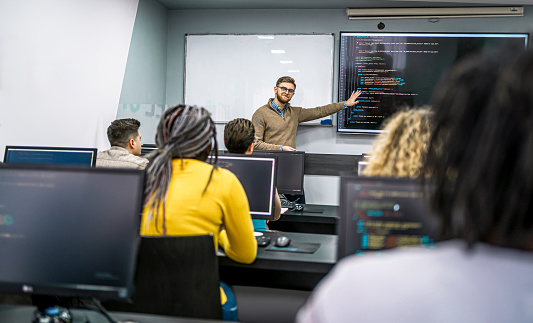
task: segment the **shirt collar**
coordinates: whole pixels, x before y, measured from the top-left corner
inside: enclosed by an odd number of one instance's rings
[[[286,104],[283,110],[281,110],[279,106],[275,103],[273,99],[270,99],[271,103],[271,105],[283,118],[284,116],[284,115]]]

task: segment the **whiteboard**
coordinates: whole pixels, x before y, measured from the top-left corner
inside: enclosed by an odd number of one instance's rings
[[[290,102],[292,106],[310,108],[332,103],[333,91],[333,62],[334,40],[333,34],[190,34],[186,36],[185,63],[184,103],[201,106],[210,111],[215,122],[224,123],[237,118],[246,118],[251,120],[253,113],[261,106],[267,103],[269,99],[274,97],[274,89],[277,79],[282,76],[292,76],[296,82],[296,92]],[[331,124],[331,115],[324,119],[308,122],[312,124]]]

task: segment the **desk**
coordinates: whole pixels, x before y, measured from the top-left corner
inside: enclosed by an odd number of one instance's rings
[[[321,247],[313,254],[289,252],[269,251],[264,247],[258,247],[257,256],[255,262],[249,265],[238,263],[226,257],[222,251],[218,251],[219,268],[221,280],[233,285],[239,285],[307,290],[312,290],[316,285],[331,269],[337,261],[337,235],[312,234],[288,232],[265,232],[264,234],[271,237],[272,241],[279,235],[288,236],[293,242],[308,243],[319,243]]]
[[[166,316],[132,313],[126,313],[110,312],[111,316],[118,321],[125,321],[129,320],[133,322],[152,323],[202,323],[223,322],[216,320],[197,319],[189,318],[182,318]],[[0,304],[0,322],[19,323],[29,323],[33,321],[34,313],[36,307],[32,306],[16,305],[4,305]],[[88,322],[93,323],[109,323],[109,321],[101,314],[95,311],[75,309],[70,311],[73,317],[73,323],[84,323]]]
[[[333,235],[337,233],[338,211],[338,206],[310,204],[303,204],[305,210],[301,211],[289,210],[283,214],[279,220],[269,222],[269,229],[274,230],[288,232],[313,233]],[[306,212],[306,210],[316,210],[318,209],[322,209],[325,211],[321,213],[311,212]]]

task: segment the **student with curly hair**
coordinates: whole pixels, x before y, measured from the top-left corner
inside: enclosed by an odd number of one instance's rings
[[[415,178],[420,176],[424,164],[432,129],[432,122],[433,112],[428,106],[424,107],[398,111],[386,120],[383,128],[384,132],[380,133],[372,149],[368,163],[360,175],[367,176],[398,177],[408,177]]]

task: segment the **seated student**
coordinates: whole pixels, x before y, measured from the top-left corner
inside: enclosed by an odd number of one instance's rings
[[[252,154],[254,146],[255,134],[255,129],[252,122],[249,120],[241,118],[237,118],[227,123],[224,129],[224,142],[227,148],[230,153],[245,154]],[[275,197],[274,220],[279,220],[281,213],[281,202],[276,188]],[[267,221],[257,219],[253,219],[254,227],[255,231],[267,231]]]
[[[114,120],[108,128],[107,133],[108,139],[112,147],[109,150],[98,152],[96,163],[96,167],[130,168],[144,169],[148,163],[148,159],[141,157],[139,157],[141,153],[141,136],[139,132],[140,122],[135,119],[130,118],[128,119],[122,119]]]
[[[427,168],[434,176],[436,190],[430,199],[442,223],[443,242],[436,243],[432,250],[408,248],[381,252],[380,258],[374,255],[352,256],[342,260],[315,290],[298,315],[298,322],[343,322],[355,320],[369,322],[533,322],[533,207],[533,108],[533,51],[524,52],[516,51],[481,54],[455,65],[434,93],[435,125],[427,156]]]
[[[210,153],[217,157],[216,129],[208,111],[196,106],[177,105],[166,110],[162,116],[157,129],[156,140],[158,152],[151,155],[147,173],[144,206],[140,231],[141,235],[156,236],[179,236],[213,234],[216,249],[221,246],[228,257],[238,262],[249,264],[256,260],[257,244],[249,211],[249,205],[244,189],[235,175],[227,170],[205,162]],[[225,294],[222,293],[222,303],[225,303]]]
[[[421,107],[397,112],[385,120],[383,129],[385,132],[380,133],[376,141],[373,146],[368,163],[360,175],[367,176],[398,177],[410,177],[415,178],[420,176],[424,163],[432,129],[432,123],[433,111],[428,107]]]

